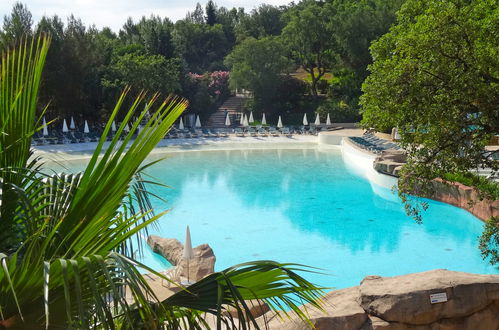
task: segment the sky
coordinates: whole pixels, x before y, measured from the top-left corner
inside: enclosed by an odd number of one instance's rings
[[[21,0],[22,3],[26,4],[33,16],[35,25],[43,15],[51,16],[57,14],[65,22],[67,17],[71,14],[80,19],[88,26],[94,24],[98,29],[107,26],[117,32],[122,26],[128,17],[132,17],[136,22],[143,16],[149,16],[153,14],[169,18],[174,22],[185,17],[188,11],[194,11],[197,2],[200,2],[203,8],[208,0],[94,0]],[[219,0],[214,2],[219,6],[223,6],[228,8],[237,7],[244,7],[247,12],[263,3],[274,5],[283,5],[292,2],[288,0]],[[0,19],[3,23],[3,16],[10,14],[14,3],[20,0],[0,0]]]

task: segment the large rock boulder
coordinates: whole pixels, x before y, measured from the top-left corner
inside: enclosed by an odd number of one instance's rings
[[[480,275],[449,271],[440,269],[427,272],[394,277],[385,277],[374,276],[366,277],[360,284],[360,305],[368,313],[389,322],[395,322],[413,325],[421,325],[434,323],[442,319],[461,318],[469,316],[486,308],[499,298],[499,277],[492,275]],[[436,293],[446,293],[448,301],[434,304],[430,303],[430,295]],[[499,326],[499,311],[498,309],[497,320]]]
[[[214,267],[216,258],[211,247],[207,244],[201,244],[193,249],[194,257],[188,261],[181,259],[181,260],[179,265],[183,268],[181,274],[191,280],[197,281],[214,272]]]
[[[358,303],[359,291],[358,287],[344,289],[330,292],[323,297],[323,304],[324,312],[307,306],[303,307],[309,317],[313,326],[318,330],[340,329],[345,330],[355,330],[360,329],[362,325],[366,322],[368,316]],[[295,330],[308,329],[312,328],[309,323],[303,321],[295,317],[290,320],[282,320],[278,318],[273,319],[269,324],[271,329]]]
[[[183,249],[183,244],[179,240],[172,238],[163,238],[158,236],[150,235],[147,240],[148,245],[150,246],[154,253],[159,254],[169,261],[173,265],[178,265],[182,259]]]
[[[212,249],[208,244],[202,244],[194,248],[193,247],[194,257],[188,261],[182,259],[184,245],[176,239],[172,238],[163,238],[158,236],[150,235],[147,240],[147,242],[154,252],[159,254],[169,261],[172,265],[181,267],[181,275],[185,277],[189,277],[189,280],[196,281],[214,272],[214,267],[216,258]]]
[[[499,275],[481,275],[441,270],[425,272],[393,277],[368,276],[361,282],[360,286],[331,292],[323,297],[324,313],[309,306],[305,305],[300,308],[309,315],[312,325],[319,330],[341,329],[364,330],[499,330]],[[269,328],[282,330],[314,329],[311,325],[294,317],[290,320],[284,320],[274,317],[269,323]],[[447,302],[430,303],[430,294],[447,293]]]

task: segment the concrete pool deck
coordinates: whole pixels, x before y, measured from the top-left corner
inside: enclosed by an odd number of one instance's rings
[[[296,134],[289,136],[247,137],[242,137],[231,134],[227,137],[207,138],[203,137],[199,138],[164,139],[160,141],[152,153],[175,152],[209,150],[246,149],[289,148],[296,148],[315,147],[319,145],[330,146],[340,146],[342,138],[350,136],[361,136],[364,130],[355,128],[350,128],[331,131],[321,132],[317,135],[302,135]],[[73,160],[89,158],[92,154],[97,146],[97,142],[86,142],[88,143],[64,144],[33,146],[35,158],[41,156],[45,159],[50,161]],[[104,148],[108,147],[111,142],[105,142]]]

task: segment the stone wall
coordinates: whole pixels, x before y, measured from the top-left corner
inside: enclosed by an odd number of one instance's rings
[[[441,179],[437,179],[433,180],[434,192],[429,198],[440,201],[465,209],[477,217],[483,220],[489,219],[492,217],[499,217],[499,200],[480,199],[477,192],[474,188],[455,182],[445,182]]]
[[[450,182],[439,179],[433,180],[434,194],[425,197],[462,208],[466,210],[482,220],[487,220],[493,217],[499,217],[499,200],[482,199],[474,188],[455,182]],[[398,177],[399,172],[406,160],[406,154],[402,151],[388,150],[376,158],[373,163],[373,168],[380,173]]]
[[[308,313],[313,326],[318,330],[332,330],[336,329],[353,330],[464,330],[499,330],[499,275],[481,275],[457,272],[440,269],[425,272],[393,277],[367,276],[359,286],[331,292],[323,298],[324,313],[306,305],[300,308]],[[312,329],[311,325],[295,318],[284,321],[275,316],[269,323],[270,329],[294,330],[303,329]]]

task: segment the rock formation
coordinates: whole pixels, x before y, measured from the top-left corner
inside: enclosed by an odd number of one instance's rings
[[[499,217],[499,200],[482,199],[474,188],[455,182],[448,182],[438,178],[433,181],[434,193],[429,198],[440,201],[465,209],[477,217],[483,220],[489,219],[492,217]]]
[[[369,276],[364,279],[359,286],[328,293],[324,298],[325,313],[312,309],[306,305],[301,308],[307,310],[314,326],[319,330],[343,329],[348,330],[435,330],[439,329],[454,330],[499,330],[499,275],[480,275],[444,270],[433,270],[427,272],[391,277]],[[311,326],[295,318],[283,321],[275,317],[270,323],[270,329],[311,329]],[[436,294],[441,302],[432,303],[429,298]]]
[[[173,265],[182,267],[181,275],[187,278],[187,261],[182,259],[183,251],[183,244],[176,239],[170,238],[162,238],[158,236],[150,235],[147,240],[147,242],[154,252],[161,255]],[[193,281],[197,281],[206,276],[214,272],[214,267],[216,259],[212,249],[208,244],[202,244],[192,249],[195,257],[188,261],[189,279]]]

